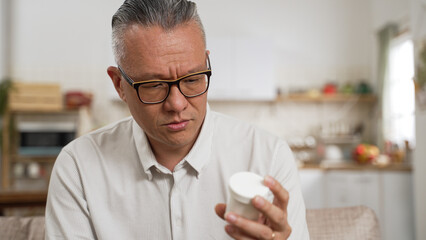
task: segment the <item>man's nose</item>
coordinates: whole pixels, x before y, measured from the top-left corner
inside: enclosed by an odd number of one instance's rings
[[[181,112],[182,111],[187,107],[188,103],[187,99],[179,90],[177,85],[173,84],[170,88],[170,91],[168,96],[164,103],[164,106],[167,111]]]

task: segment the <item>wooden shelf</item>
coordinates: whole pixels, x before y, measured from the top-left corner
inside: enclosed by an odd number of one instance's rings
[[[325,162],[321,163],[301,163],[298,169],[308,169],[331,170],[365,170],[386,171],[412,171],[412,167],[411,164],[405,163],[392,163],[384,165],[364,164],[359,164],[355,162],[351,162],[347,161],[348,162],[336,163],[329,163]]]
[[[30,115],[37,114],[35,115],[50,114],[74,114],[78,113],[78,110],[61,109],[59,110],[50,110],[46,109],[48,110],[10,110],[10,113],[17,114],[26,114]]]
[[[57,157],[58,156],[26,156],[12,155],[11,158],[12,162],[15,163],[19,162],[26,163],[34,162],[41,163],[54,163]]]
[[[47,195],[47,191],[16,191],[8,190],[10,191],[0,190],[0,215],[2,215],[1,213],[4,208],[28,207],[35,206],[45,206],[46,204]]]
[[[373,103],[377,103],[377,96],[373,94],[331,94],[327,95],[323,94],[317,95],[310,95],[306,93],[292,93],[285,95],[277,95],[276,99],[268,100],[245,100],[237,99],[229,100],[209,99],[209,103],[242,103],[246,104],[257,103],[272,103],[287,102],[324,103],[341,103],[350,102]]]
[[[361,137],[357,135],[345,135],[343,136],[335,136],[331,137],[321,136],[319,137],[319,141],[325,144],[355,144],[361,142]]]
[[[284,102],[350,102],[350,101],[370,103],[374,103],[377,101],[377,97],[375,95],[371,94],[335,94],[325,95],[323,94],[319,95],[315,95],[315,96],[303,93],[298,94],[294,93],[283,96],[279,96],[277,97],[277,101]]]

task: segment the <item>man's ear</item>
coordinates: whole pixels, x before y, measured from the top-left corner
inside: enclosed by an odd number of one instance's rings
[[[120,72],[118,68],[113,66],[109,66],[111,67],[108,67],[107,72],[110,77],[117,92],[120,98],[125,102],[127,102],[126,99],[126,98],[122,84],[122,80]]]

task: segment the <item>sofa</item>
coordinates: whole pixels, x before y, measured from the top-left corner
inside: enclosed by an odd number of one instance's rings
[[[319,209],[308,209],[306,213],[307,222],[311,240],[377,240],[381,239],[379,223],[375,212],[370,208],[363,206],[353,206],[355,207]]]
[[[366,240],[373,240],[380,239],[380,231],[377,218],[373,210],[364,206],[357,206],[353,207],[320,209],[308,209],[306,214],[308,227],[310,234],[311,240],[357,240],[361,239]],[[36,217],[0,217],[0,240],[39,240],[44,239],[45,228],[44,227],[44,216]]]

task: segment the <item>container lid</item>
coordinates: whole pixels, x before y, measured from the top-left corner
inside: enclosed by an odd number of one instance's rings
[[[233,198],[238,201],[246,204],[250,203],[251,199],[258,195],[268,199],[268,197],[271,193],[268,187],[263,184],[263,177],[251,172],[238,172],[231,176],[229,183],[230,192]]]

